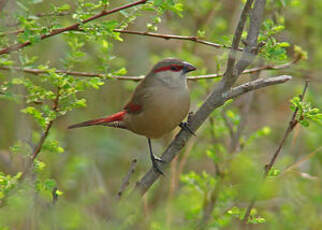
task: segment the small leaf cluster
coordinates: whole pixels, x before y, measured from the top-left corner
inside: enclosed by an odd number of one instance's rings
[[[283,61],[287,60],[288,57],[286,48],[290,46],[291,45],[287,42],[279,42],[275,36],[279,33],[285,30],[285,26],[281,24],[277,24],[272,21],[274,20],[268,19],[264,21],[261,33],[260,34],[258,41],[265,43],[264,47],[261,48],[260,53],[261,56],[270,61]]]
[[[11,175],[0,172],[0,202],[3,198],[7,197],[6,196],[17,184],[22,175],[21,171],[14,176],[11,176]]]
[[[299,96],[298,96],[291,99],[291,105],[290,107],[294,112],[297,108],[298,110],[296,120],[302,125],[306,127],[308,127],[311,121],[315,122],[321,125],[322,125],[322,113],[319,108],[316,108],[312,106],[310,102],[306,102],[301,100]]]

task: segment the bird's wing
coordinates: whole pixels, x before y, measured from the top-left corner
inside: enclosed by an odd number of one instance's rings
[[[136,88],[130,100],[124,107],[127,113],[133,114],[137,114],[142,112],[144,108],[145,104],[145,102],[151,95],[150,91],[148,89],[145,79],[140,82],[140,83]]]

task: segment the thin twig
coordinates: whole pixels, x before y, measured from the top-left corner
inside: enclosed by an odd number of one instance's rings
[[[194,42],[210,46],[217,48],[226,48],[231,49],[231,47],[221,44],[219,44],[204,40],[201,39],[196,36],[187,36],[168,34],[159,33],[149,32],[133,31],[120,29],[116,29],[113,31],[117,32],[129,34],[145,36],[160,38],[168,40],[172,39],[181,40],[193,41]],[[241,51],[244,49],[238,47],[234,49],[237,50]]]
[[[232,153],[238,151],[240,148],[240,138],[246,126],[249,114],[250,109],[254,98],[254,91],[251,91],[245,98],[244,105],[241,112],[240,117],[241,117],[239,123],[237,127],[237,129],[232,138],[231,141],[229,148],[229,152]],[[254,80],[258,79],[260,75],[260,71],[259,70],[252,78],[252,80]]]
[[[206,228],[209,221],[212,215],[211,215],[216,204],[218,197],[219,194],[222,187],[223,183],[224,174],[222,174],[219,168],[218,162],[214,162],[215,172],[215,176],[217,180],[214,188],[213,188],[209,191],[210,195],[207,192],[205,195],[205,201],[203,205],[203,209],[202,216],[198,224],[198,230],[202,230]],[[211,127],[211,138],[213,143],[217,142],[214,127],[214,121],[213,117],[210,117],[209,120]]]
[[[138,81],[142,80],[145,76],[112,76],[110,77],[106,74],[101,73],[81,72],[75,71],[59,70],[55,70],[55,73],[64,74],[82,77],[96,77],[105,78],[105,77],[118,80],[127,80]],[[302,57],[298,56],[295,59],[287,63],[279,65],[265,65],[253,68],[247,69],[242,72],[242,74],[247,74],[259,72],[265,70],[278,70],[287,68],[294,64],[298,62],[301,58]],[[24,68],[13,66],[7,67],[9,66],[0,66],[0,69],[8,71],[9,70],[20,71],[36,75],[49,73],[48,72],[47,70],[36,69],[34,68]],[[197,80],[210,79],[214,79],[222,77],[225,73],[219,73],[217,74],[213,74],[193,76],[188,76],[187,79],[193,81]]]
[[[33,164],[33,163],[38,156],[46,139],[53,124],[54,120],[50,120],[41,136],[39,141],[33,150],[29,161],[23,173],[22,178],[23,178],[26,176]],[[60,88],[57,88],[57,92],[56,97],[54,100],[52,109],[56,114],[58,110],[58,105],[60,97]]]
[[[226,114],[226,110],[224,110],[226,109],[222,110],[221,115],[225,124],[228,129],[231,140],[232,139],[234,138],[235,134],[232,122],[229,119]]]
[[[34,16],[38,17],[42,17],[55,16],[68,16],[73,14],[73,12],[50,12],[48,13],[39,13]]]
[[[140,0],[135,2],[124,5],[113,9],[109,11],[104,10],[99,13],[88,18],[79,23],[76,23],[69,26],[57,29],[52,30],[50,33],[41,35],[39,40],[43,40],[45,39],[56,35],[67,31],[77,30],[81,24],[85,24],[89,22],[97,19],[104,16],[109,15],[122,10],[141,4],[145,4],[148,0]],[[0,51],[0,55],[10,53],[10,52],[18,50],[27,46],[31,45],[31,41],[27,41],[23,43],[17,43],[1,50]]]
[[[312,152],[306,155],[302,158],[296,162],[289,166],[285,169],[281,173],[280,175],[282,175],[296,168],[302,164],[304,162],[310,159],[311,158],[318,152],[322,149],[322,146],[320,146]]]
[[[287,128],[279,145],[272,157],[269,163],[265,165],[264,178],[265,179],[273,166],[276,160],[279,155],[281,150],[285,143],[287,138],[292,131],[298,123],[298,121],[296,118],[299,108],[297,107],[293,113],[291,119]],[[246,210],[245,217],[244,215],[243,221],[245,224],[247,223],[250,215],[250,213],[256,201],[256,197],[254,197],[250,203]],[[309,82],[307,81],[306,80],[305,85],[302,93],[300,96],[300,101],[303,101],[305,95],[308,87]]]
[[[117,194],[117,198],[120,199],[128,185],[129,185],[129,182],[131,177],[135,171],[135,170],[137,163],[137,159],[133,159],[131,163],[130,167],[126,176],[123,178],[122,183],[119,189]]]
[[[293,113],[292,117],[289,123],[289,125],[280,143],[271,160],[265,167],[265,175],[266,177],[268,173],[274,164],[287,138],[290,133],[298,123],[298,121],[296,118],[297,113],[299,109],[298,106]],[[308,87],[309,82],[307,81],[306,80],[305,85],[302,93],[300,96],[300,101],[303,101],[305,95]]]
[[[44,132],[41,136],[40,140],[36,146],[35,147],[32,154],[31,160],[32,162],[36,159],[38,155],[41,150],[42,146],[46,139],[48,135],[49,131],[51,128],[54,120],[50,120],[50,122],[48,123]],[[52,110],[56,113],[58,110],[58,106],[60,95],[60,90],[58,87],[57,92],[57,94],[55,99],[54,102]]]

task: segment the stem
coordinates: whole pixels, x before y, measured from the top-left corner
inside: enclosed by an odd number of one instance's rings
[[[273,166],[276,160],[279,155],[281,150],[285,143],[287,138],[289,135],[293,130],[298,123],[298,121],[296,118],[296,117],[298,110],[298,106],[293,113],[291,119],[287,128],[279,145],[272,157],[270,161],[266,166],[265,164],[264,179],[265,179]],[[244,224],[247,224],[250,213],[252,209],[256,202],[256,197],[254,197],[248,206],[244,217],[243,220]],[[300,96],[300,101],[303,101],[305,95],[308,87],[308,81],[306,81],[305,84],[302,94]]]
[[[265,65],[244,70],[241,74],[247,74],[256,73],[265,70],[277,70],[289,68],[292,65],[298,62],[301,58],[302,57],[298,56],[291,61],[287,63],[279,65]],[[106,77],[106,74],[101,73],[83,72],[72,71],[62,70],[56,70],[55,73],[71,75],[79,77],[98,77],[102,78]],[[46,74],[47,72],[46,70],[42,70],[33,68],[23,68],[15,66],[5,67],[7,66],[0,66],[0,69],[3,70],[7,71],[11,70],[24,72],[36,75],[42,74]],[[214,79],[222,77],[225,73],[220,73],[216,74],[213,74],[193,76],[187,76],[187,79],[193,81],[205,79]],[[141,80],[145,77],[143,76],[113,76],[110,78],[118,80],[128,80],[137,81]]]
[[[50,33],[41,35],[39,40],[43,40],[45,39],[56,35],[67,31],[77,30],[81,24],[85,24],[89,22],[104,16],[132,7],[140,4],[144,4],[149,0],[140,0],[135,2],[124,5],[113,9],[109,11],[104,10],[99,13],[88,18],[84,20],[80,23],[76,23],[69,26],[57,29],[52,30]],[[31,41],[27,41],[23,43],[17,43],[1,50],[0,51],[0,55],[9,53],[23,48],[27,46],[31,45]]]

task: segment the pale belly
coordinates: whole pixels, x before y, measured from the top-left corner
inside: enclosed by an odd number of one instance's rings
[[[138,114],[129,114],[125,117],[124,121],[126,124],[127,128],[135,133],[146,136],[152,138],[158,138],[168,133],[178,126],[180,122],[184,119],[189,111],[190,103],[190,98],[188,89],[178,91],[174,89],[163,89],[154,91],[152,96],[146,100],[143,106],[143,111]]]

